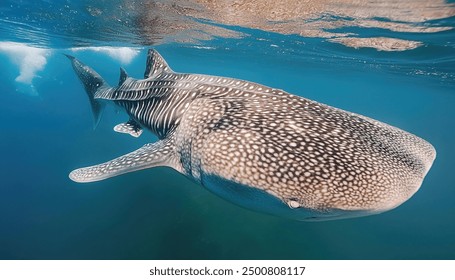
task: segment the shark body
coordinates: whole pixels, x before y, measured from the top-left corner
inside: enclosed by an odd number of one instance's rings
[[[115,127],[115,131],[139,137],[143,129],[148,129],[159,137],[158,142],[147,144],[137,150],[105,163],[72,171],[69,176],[75,182],[93,182],[137,170],[159,166],[168,166],[187,176],[223,198],[250,209],[299,220],[327,220],[376,214],[395,208],[411,197],[420,187],[435,158],[435,150],[431,144],[414,135],[384,123],[256,83],[224,77],[177,73],[173,71],[158,52],[152,49],[148,53],[144,79],[132,79],[122,68],[118,86],[112,88],[96,72],[73,57],[68,56],[89,97],[95,118],[100,119],[101,100],[111,101],[123,108],[130,117],[128,121]]]

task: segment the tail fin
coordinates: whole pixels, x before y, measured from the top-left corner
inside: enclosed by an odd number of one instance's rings
[[[69,58],[72,64],[72,67],[82,83],[85,89],[89,99],[91,106],[92,111],[94,118],[94,127],[96,128],[100,120],[103,107],[103,103],[100,102],[95,99],[95,94],[98,90],[103,89],[109,88],[109,86],[100,75],[91,68],[81,62],[74,57],[70,55],[64,55]]]

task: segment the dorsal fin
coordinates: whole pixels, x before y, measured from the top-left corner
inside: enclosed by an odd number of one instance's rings
[[[124,68],[120,67],[120,76],[118,86],[122,85],[124,82],[128,77],[128,75]]]
[[[164,59],[157,51],[153,49],[149,49],[147,57],[146,68],[144,75],[145,79],[156,76],[164,72],[173,72],[172,70]]]

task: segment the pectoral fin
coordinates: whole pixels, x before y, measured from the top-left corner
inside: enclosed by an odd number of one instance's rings
[[[69,178],[74,181],[82,183],[98,181],[119,175],[156,166],[168,166],[173,167],[174,151],[173,141],[169,139],[164,139],[154,143],[147,144],[137,150],[102,164],[87,167],[74,170],[69,174]]]
[[[114,131],[121,133],[125,133],[129,134],[134,137],[139,137],[142,133],[142,129],[141,127],[135,120],[131,119],[128,122],[119,124],[114,127]]]

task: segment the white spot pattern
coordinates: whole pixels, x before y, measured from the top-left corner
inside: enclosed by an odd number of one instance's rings
[[[124,83],[116,88],[101,87],[95,94],[94,98],[112,100],[125,109],[132,119],[153,132],[162,140],[107,163],[73,171],[70,176],[74,181],[83,182],[103,179],[135,170],[160,165],[168,165],[204,184],[203,177],[212,175],[237,184],[259,190],[279,199],[291,209],[303,208],[322,213],[334,211],[363,211],[370,214],[394,208],[409,198],[419,188],[435,157],[435,150],[429,143],[414,135],[380,122],[258,84],[224,77],[174,73],[155,50],[149,54],[145,80],[126,79]]]

